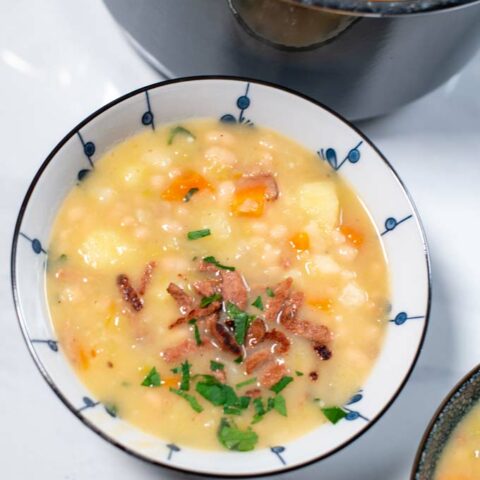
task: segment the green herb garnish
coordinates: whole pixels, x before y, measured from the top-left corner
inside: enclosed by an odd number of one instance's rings
[[[266,288],[266,293],[269,297],[273,298],[275,295],[273,290],[269,287]]]
[[[218,262],[214,256],[208,256],[203,258],[203,261],[214,265],[221,269],[232,271],[235,271],[235,267],[222,265],[220,262]]]
[[[186,203],[190,201],[193,195],[199,191],[199,188],[195,187],[192,188],[188,190],[190,191],[188,191],[182,201]]]
[[[180,387],[180,390],[184,391],[189,390],[190,386],[190,369],[191,365],[187,360],[181,364],[181,371],[182,375]]]
[[[277,395],[274,397],[273,404],[273,409],[277,411],[280,415],[285,416],[287,416],[286,402],[284,397],[281,395]]]
[[[296,376],[303,376],[304,374],[303,372],[296,370],[295,372]]]
[[[103,405],[105,409],[108,414],[113,417],[117,417],[118,415],[118,408],[115,404],[111,403],[107,403]]]
[[[234,304],[228,301],[226,307],[226,312],[229,317],[234,321],[235,327],[235,338],[238,344],[240,345],[244,344],[247,331],[249,326],[251,322],[255,317],[241,310]]]
[[[241,364],[243,362],[243,358],[240,354],[240,356],[234,359],[234,362],[238,364]]]
[[[263,311],[264,309],[263,301],[261,296],[258,296],[252,304],[252,306],[254,306],[260,310]]]
[[[200,229],[202,230],[191,231],[187,233],[187,238],[190,240],[194,240],[206,237],[207,236],[211,235],[211,233],[210,229]]]
[[[171,369],[171,372],[175,374],[181,373],[180,372],[180,367],[175,367]]]
[[[188,401],[193,410],[194,410],[199,413],[203,411],[203,407],[199,404],[197,400],[194,396],[187,393],[181,390],[180,390],[170,387],[169,391],[183,398],[187,401]]]
[[[159,374],[155,367],[152,367],[152,368],[141,383],[142,386],[151,387],[157,387],[161,385],[161,379]]]
[[[187,322],[191,325],[193,325],[194,331],[194,336],[197,347],[198,346],[202,344],[202,342],[199,329],[197,324],[197,320],[196,319],[192,319]]]
[[[258,436],[250,427],[246,430],[240,430],[232,419],[222,418],[217,432],[217,436],[221,444],[229,450],[238,451],[249,451],[254,449],[258,441]]]
[[[291,382],[293,381],[293,378],[289,376],[283,376],[279,381],[269,389],[278,394],[281,391]]]
[[[213,371],[224,370],[225,367],[223,363],[215,361],[216,360],[211,360],[210,363],[210,369]]]
[[[333,424],[335,424],[339,422],[339,421],[347,416],[347,412],[345,412],[342,408],[335,406],[331,407],[320,408],[322,412],[328,420]]]
[[[267,412],[261,398],[255,398],[253,401],[254,411],[255,409],[255,415],[254,415],[252,420],[252,424],[258,423],[259,421],[263,419],[263,417]]]
[[[251,384],[255,383],[257,380],[256,376],[247,380],[241,382],[235,385],[237,386],[234,386],[238,389]]]
[[[208,306],[213,302],[222,300],[222,295],[219,293],[215,293],[207,297],[203,297],[200,302],[200,307],[203,308]]]
[[[168,140],[168,145],[171,145],[173,142],[175,137],[180,134],[190,137],[193,140],[195,140],[195,135],[191,132],[185,128],[181,126],[177,126],[173,128],[172,127]]]

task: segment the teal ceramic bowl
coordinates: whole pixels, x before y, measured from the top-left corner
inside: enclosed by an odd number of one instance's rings
[[[433,479],[438,462],[447,443],[452,433],[460,422],[480,400],[480,363],[457,383],[436,411],[424,434],[416,455],[411,475],[411,480],[429,480]]]

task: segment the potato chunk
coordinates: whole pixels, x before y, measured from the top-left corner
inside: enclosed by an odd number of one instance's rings
[[[299,191],[299,206],[323,228],[327,230],[333,229],[337,224],[339,213],[339,202],[336,193],[335,185],[331,182],[327,181],[307,183],[302,186]]]
[[[122,256],[131,250],[130,246],[126,243],[122,237],[114,232],[109,230],[97,230],[88,235],[88,236],[79,248],[78,253],[82,256],[85,263],[93,268],[105,268],[117,264]]]

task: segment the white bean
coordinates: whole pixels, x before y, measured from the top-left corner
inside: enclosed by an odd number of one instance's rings
[[[210,162],[212,166],[220,166],[225,165],[234,166],[237,162],[237,158],[233,152],[225,148],[218,146],[212,146],[205,151],[204,156],[206,160]]]

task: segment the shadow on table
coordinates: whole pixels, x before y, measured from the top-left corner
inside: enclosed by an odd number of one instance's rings
[[[455,356],[452,339],[454,335],[454,312],[450,311],[450,302],[446,279],[441,277],[441,272],[434,269],[433,298],[429,327],[422,352],[411,378],[398,398],[382,418],[368,431],[352,444],[333,456],[311,466],[278,476],[285,480],[309,480],[316,477],[325,480],[383,480],[393,478],[406,478],[405,463],[411,465],[420,439],[433,413],[443,397],[447,392],[439,386],[438,377],[445,374],[445,362],[454,362]],[[141,462],[140,468],[144,468],[147,479],[154,473],[151,469],[159,471],[161,478],[180,480],[185,478],[200,479],[205,477],[167,471]],[[435,244],[432,244],[432,262],[435,267]]]

